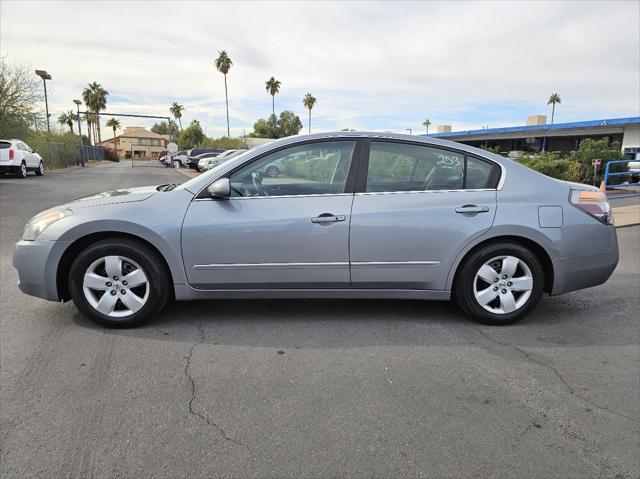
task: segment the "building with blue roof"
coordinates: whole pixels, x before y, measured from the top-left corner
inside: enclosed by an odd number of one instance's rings
[[[619,118],[550,124],[546,124],[546,115],[535,115],[528,118],[527,125],[520,126],[461,131],[450,131],[451,127],[444,125],[438,126],[438,132],[422,136],[446,139],[478,147],[498,149],[501,154],[515,156],[522,153],[533,153],[543,151],[566,153],[578,149],[580,142],[586,138],[598,139],[607,138],[610,142],[620,141],[625,156],[631,158],[640,152],[640,117]]]

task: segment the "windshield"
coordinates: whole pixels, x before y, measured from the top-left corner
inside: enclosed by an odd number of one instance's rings
[[[215,167],[211,169],[200,175],[194,177],[176,187],[175,189],[189,189],[190,186],[199,183],[204,178],[211,178],[212,181],[219,173],[223,166],[226,167],[228,161],[224,161]],[[245,150],[237,155],[233,155],[233,158],[225,158],[225,160],[230,159],[237,160],[253,150]]]

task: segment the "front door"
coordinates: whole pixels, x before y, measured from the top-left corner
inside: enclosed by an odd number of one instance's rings
[[[458,253],[469,241],[487,231],[492,225],[496,207],[495,185],[499,177],[499,165],[457,152],[409,143],[382,141],[371,141],[369,148],[368,161],[359,183],[359,192],[355,196],[352,211],[350,242],[352,287],[358,288],[423,289],[444,290],[451,263]]]
[[[183,258],[189,283],[198,289],[222,289],[325,288],[343,288],[349,286],[349,222],[353,194],[347,191],[347,180],[356,141],[317,141],[282,149],[259,158],[229,174],[232,190],[231,198],[218,200],[203,198],[193,200],[184,219],[182,235]],[[278,173],[274,173],[273,165],[277,165]]]

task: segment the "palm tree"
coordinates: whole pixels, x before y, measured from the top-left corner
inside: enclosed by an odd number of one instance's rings
[[[182,127],[181,122],[182,113],[184,110],[184,106],[179,104],[175,101],[171,106],[169,110],[170,112],[173,116],[178,122],[180,126],[180,130],[182,131]]]
[[[113,129],[114,147],[114,151],[116,155],[118,158],[117,145],[116,130],[121,128],[120,127],[120,123],[117,119],[113,118],[111,118],[106,122],[106,126],[111,128]]]
[[[426,129],[426,134],[428,134],[428,129],[431,124],[430,120],[427,117],[424,122],[422,124]]]
[[[280,90],[281,82],[277,80],[272,76],[265,84],[266,90],[272,97],[272,112],[275,116],[275,106],[274,99],[275,101],[275,96]]]
[[[303,100],[303,104],[309,111],[309,133],[311,133],[311,111],[317,101],[315,97],[314,97],[309,93],[307,93],[304,98]]]
[[[553,93],[549,98],[547,104],[547,105],[551,104],[552,106],[552,113],[551,124],[553,124],[554,123],[555,105],[561,103],[561,99],[558,93]]]
[[[88,134],[89,144],[92,144],[92,132],[93,128],[94,120],[93,114],[87,112],[87,113],[84,114],[84,120],[86,121]],[[93,136],[94,140],[95,138],[95,133]]]
[[[227,136],[230,137],[229,117],[228,104],[228,99],[227,82],[226,77],[233,63],[225,51],[223,50],[219,52],[219,57],[215,61],[216,69],[224,75],[225,91],[226,106],[227,122],[227,128],[228,132]]]
[[[85,103],[89,111],[96,113],[98,113],[106,108],[108,92],[97,82],[94,82],[89,84],[83,91],[82,95]],[[97,135],[98,143],[101,143],[101,136],[99,116],[96,116],[95,121],[97,129]]]
[[[73,111],[68,111],[70,112],[60,114],[57,120],[59,124],[68,126],[70,129],[71,133],[73,133],[73,123],[75,119],[75,115]]]

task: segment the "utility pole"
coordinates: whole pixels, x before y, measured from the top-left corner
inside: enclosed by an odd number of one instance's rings
[[[75,99],[73,101],[77,106],[77,114],[78,128],[80,143],[80,147],[79,162],[83,168],[85,164],[83,156],[83,142],[81,130],[81,122],[80,111],[79,106],[83,103],[79,100]]]
[[[45,107],[48,133],[50,134],[50,122],[48,108],[48,101],[47,94],[46,81],[52,79],[51,75],[45,70],[35,70],[35,72],[43,81],[44,86],[45,102]]]

